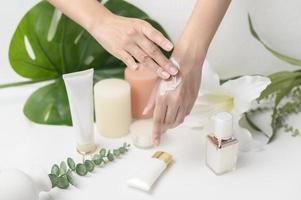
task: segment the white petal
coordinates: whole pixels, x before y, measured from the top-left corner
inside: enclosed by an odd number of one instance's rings
[[[271,82],[269,78],[260,76],[244,76],[242,77],[234,80],[230,80],[226,82],[221,86],[225,93],[229,94],[230,95],[234,98],[234,108],[233,113],[240,115],[241,114],[249,110],[251,106],[252,101],[259,97],[261,93]]]
[[[212,70],[208,61],[206,59],[203,64],[202,73],[202,78],[201,82],[200,91],[209,91],[213,92],[219,90],[220,84],[220,80],[218,74]]]
[[[193,111],[197,113],[208,114],[208,113],[212,115],[213,114],[217,112],[224,112],[222,111],[230,112],[233,108],[233,100],[231,96],[227,96],[222,94],[216,93],[201,93],[197,98],[197,99],[193,108]]]
[[[234,115],[233,124],[234,134],[237,139],[238,139],[239,143],[239,150],[243,152],[258,151],[262,151],[264,148],[264,143],[254,140],[251,134],[248,129],[244,128],[242,128],[239,124],[239,117],[235,116]]]

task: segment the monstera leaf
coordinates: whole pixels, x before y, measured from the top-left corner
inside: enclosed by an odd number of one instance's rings
[[[24,83],[7,84],[6,86],[20,85],[53,79],[53,82],[35,91],[28,99],[24,107],[24,113],[31,121],[42,124],[65,125],[70,125],[72,124],[67,96],[65,86],[62,80],[62,74],[94,68],[95,72],[94,80],[98,81],[105,78],[114,77],[122,78],[125,67],[123,63],[111,55],[103,48],[99,44],[91,35],[80,26],[56,9],[46,1],[42,1],[27,12],[17,27],[10,44],[9,53],[9,58],[12,68],[20,75],[31,80]],[[165,35],[166,34],[162,27],[156,22],[149,18],[147,14],[133,5],[122,0],[109,0],[104,5],[115,14],[130,17],[140,18],[148,21],[155,27]]]

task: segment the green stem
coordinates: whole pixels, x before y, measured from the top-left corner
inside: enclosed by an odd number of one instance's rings
[[[270,136],[268,135],[257,126],[249,117],[247,113],[245,113],[245,117],[248,124],[255,130],[262,133],[264,136],[270,139]]]
[[[20,86],[29,85],[29,84],[33,84],[46,81],[53,80],[54,80],[54,78],[50,78],[48,79],[32,80],[28,81],[24,81],[11,83],[3,84],[0,85],[0,89],[5,88]]]

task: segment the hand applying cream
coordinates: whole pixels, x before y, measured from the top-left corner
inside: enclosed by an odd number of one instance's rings
[[[168,92],[164,95],[159,95],[157,98],[155,95],[150,98],[150,103],[147,110],[155,104],[154,116],[153,139],[154,145],[159,145],[161,135],[167,129],[176,127],[183,122],[186,116],[190,113],[197,96],[200,85],[201,78],[202,66],[204,60],[211,41],[230,3],[230,0],[198,0],[196,3],[192,13],[180,37],[175,46],[172,57],[177,58],[181,67],[180,73],[182,80],[178,87],[173,91]]]
[[[201,73],[203,58],[192,59],[188,51],[177,51],[176,52],[177,48],[174,53],[174,57],[178,60],[181,67],[180,72],[178,76],[180,81],[173,80],[175,84],[174,85],[169,83],[171,87],[161,87],[161,92],[159,87],[154,89],[153,94],[150,99],[147,105],[146,110],[151,110],[152,107],[155,106],[154,112],[153,139],[153,143],[156,147],[159,145],[161,136],[167,129],[174,128],[183,122],[185,118],[190,112],[197,96],[200,85],[201,77]],[[167,83],[163,82],[165,84]]]

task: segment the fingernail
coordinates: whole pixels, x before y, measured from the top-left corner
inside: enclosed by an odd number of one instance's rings
[[[161,73],[163,77],[167,79],[168,78],[170,77],[170,74],[165,71],[164,71]]]
[[[178,69],[174,67],[170,67],[169,70],[172,74],[172,75],[176,75],[177,74],[179,70]]]
[[[159,146],[159,142],[160,144],[159,139],[155,138],[153,141],[153,145],[155,146]]]
[[[166,47],[169,51],[170,50],[173,48],[173,44],[169,42],[166,43]]]
[[[142,113],[142,115],[146,115],[148,112],[148,107],[145,107]]]

